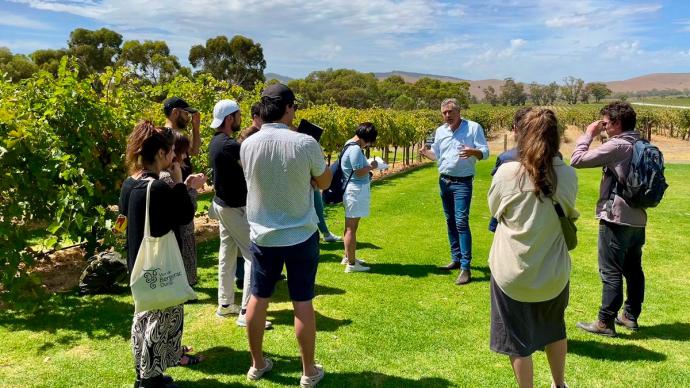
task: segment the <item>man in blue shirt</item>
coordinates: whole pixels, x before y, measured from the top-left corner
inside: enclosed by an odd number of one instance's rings
[[[472,256],[472,242],[469,224],[469,213],[472,194],[473,179],[475,172],[476,161],[488,158],[489,152],[483,129],[478,123],[463,119],[460,114],[460,106],[456,99],[448,98],[441,103],[441,111],[445,124],[437,128],[431,149],[422,149],[421,154],[429,159],[437,161],[440,178],[439,182],[443,207],[447,224],[452,260],[449,264],[439,268],[448,271],[456,269],[460,271],[455,283],[459,285],[468,284],[471,280],[470,264]]]

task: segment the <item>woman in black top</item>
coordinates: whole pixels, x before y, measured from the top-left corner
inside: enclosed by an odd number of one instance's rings
[[[191,174],[182,184],[182,174],[179,167],[173,169],[173,178],[177,183],[172,187],[157,178],[161,170],[169,167],[174,156],[174,136],[171,130],[155,127],[150,121],[140,121],[128,138],[126,161],[131,174],[122,185],[119,206],[120,214],[127,216],[127,235],[126,250],[128,257],[128,268],[131,273],[140,246],[143,239],[144,230],[147,186],[149,181],[153,180],[150,192],[150,209],[149,213],[151,236],[161,237],[173,229],[190,222],[194,215],[194,207],[186,187],[198,188],[202,186],[205,177]],[[132,348],[135,361],[136,380],[135,387],[171,387],[172,379],[162,374],[166,368],[177,364],[185,358],[181,344],[183,320],[183,306],[179,305],[161,310],[152,310],[135,314],[132,327]]]

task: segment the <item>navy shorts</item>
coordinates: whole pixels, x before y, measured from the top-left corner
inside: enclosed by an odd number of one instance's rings
[[[310,238],[303,242],[295,245],[282,247],[265,247],[259,246],[252,242],[249,248],[253,255],[252,264],[252,294],[258,297],[265,298],[271,297],[275,289],[276,284],[280,277],[284,264],[287,270],[287,279],[289,294],[292,301],[311,301],[314,296],[315,279],[317,271],[319,256],[319,235],[316,231]]]

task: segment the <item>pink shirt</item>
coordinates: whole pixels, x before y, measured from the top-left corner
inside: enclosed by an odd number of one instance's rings
[[[600,146],[594,149],[590,149],[593,138],[586,133],[579,137],[576,142],[576,146],[571,158],[571,166],[578,168],[605,167],[614,170],[622,184],[629,171],[633,148],[631,142],[622,138],[623,134],[638,139],[640,133],[629,131],[613,137]],[[646,210],[639,208],[631,208],[620,196],[615,196],[612,202],[610,196],[615,177],[610,174],[603,174],[600,186],[599,199],[596,206],[596,217],[612,223],[637,227],[645,227],[647,220]]]

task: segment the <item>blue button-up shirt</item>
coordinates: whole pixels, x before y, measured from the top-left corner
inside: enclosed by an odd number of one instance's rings
[[[459,158],[459,152],[462,146],[465,145],[470,148],[479,149],[483,155],[483,159],[487,159],[489,155],[489,149],[485,138],[483,129],[478,123],[464,119],[462,119],[459,127],[454,131],[451,130],[449,125],[445,124],[437,128],[432,149],[437,158],[438,170],[440,174],[456,177],[465,177],[474,175],[477,158],[473,156],[466,159]]]

